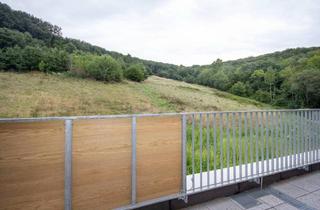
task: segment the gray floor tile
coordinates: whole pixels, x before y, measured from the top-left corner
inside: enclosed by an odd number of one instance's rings
[[[247,193],[240,193],[240,194],[233,196],[232,195],[232,199],[236,202],[242,207],[246,209],[253,207],[254,207],[261,204],[260,202],[251,196]]]
[[[285,203],[274,207],[274,209],[279,210],[298,210],[298,208],[296,208],[293,206],[289,204]]]
[[[314,181],[319,177],[312,177],[308,176],[306,177],[302,176],[294,179],[290,179],[290,181],[288,183],[296,186],[306,191],[311,192],[318,190],[320,190],[320,185],[318,185],[319,181]]]
[[[242,210],[245,208],[242,208],[231,199],[232,198],[226,197],[228,198],[222,198],[214,200],[210,202],[207,202],[206,205],[210,210]]]
[[[263,203],[259,205],[251,208],[248,208],[248,210],[266,210],[272,208],[270,206],[264,203]]]
[[[188,208],[185,209],[189,210],[209,210],[209,209],[205,204],[204,202],[204,204],[200,204],[188,207]]]
[[[287,182],[281,182],[277,183],[270,186],[281,192],[285,194],[289,195],[294,198],[300,197],[300,196],[308,194],[309,192],[298,187],[294,185],[290,184]]]
[[[320,195],[319,197],[318,193],[310,193],[310,194],[302,196],[296,199],[307,205],[310,207],[317,209],[320,209]]]
[[[277,206],[283,203],[284,203],[284,201],[278,198],[273,195],[268,195],[258,198],[259,201],[266,204],[271,207]]]

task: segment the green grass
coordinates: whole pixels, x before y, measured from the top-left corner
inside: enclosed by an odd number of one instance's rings
[[[47,74],[39,72],[19,73],[0,71],[0,117],[29,117],[52,116],[91,115],[123,114],[138,113],[184,112],[195,111],[243,110],[262,109],[270,108],[270,106],[261,103],[222,92],[211,88],[163,78],[154,76],[149,77],[146,81],[139,83],[128,81],[124,81],[120,83],[105,83],[93,80],[70,77],[63,74]]]

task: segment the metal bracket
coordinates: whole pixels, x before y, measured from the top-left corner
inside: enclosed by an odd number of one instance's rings
[[[311,170],[310,169],[309,165],[305,165],[307,166],[303,166],[299,168],[299,169],[307,171],[307,172]]]
[[[254,178],[248,181],[253,182],[257,184],[260,184],[261,182],[260,178]]]
[[[263,177],[257,177],[259,178],[255,178],[250,180],[252,182],[256,182],[254,183],[259,184],[261,189],[263,188]]]
[[[188,196],[185,192],[181,192],[179,197],[177,198],[180,200],[182,200],[186,203],[188,203]]]

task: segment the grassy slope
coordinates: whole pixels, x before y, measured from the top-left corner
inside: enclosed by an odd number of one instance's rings
[[[135,113],[173,112],[190,111],[236,110],[269,108],[268,106],[249,99],[239,97],[223,92],[214,89],[153,76],[142,83],[137,83],[126,81],[122,83],[107,84],[100,82],[84,79],[72,78],[59,75],[50,75],[37,72],[20,74],[5,72],[0,72],[0,117],[23,117],[54,116],[112,114]]]

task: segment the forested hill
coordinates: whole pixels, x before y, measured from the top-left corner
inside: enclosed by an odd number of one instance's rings
[[[87,77],[108,82],[112,81],[117,82],[125,78],[139,82],[147,78],[151,73],[163,77],[204,85],[243,96],[255,99],[262,102],[291,108],[320,107],[320,47],[288,49],[284,51],[253,57],[224,62],[218,59],[209,65],[196,65],[188,67],[145,60],[105,49],[80,40],[63,37],[61,28],[24,12],[11,9],[8,5],[0,3],[0,70],[23,71],[37,70],[47,72],[57,72],[74,76]]]
[[[233,93],[237,95],[253,98],[259,101],[275,105],[292,108],[315,107],[320,108],[320,47],[312,47],[310,48],[303,48],[289,49],[279,52],[272,53],[259,56],[224,62],[218,59],[209,65],[186,67],[177,67],[177,70],[163,71],[158,72],[158,75],[188,82],[205,85]]]

